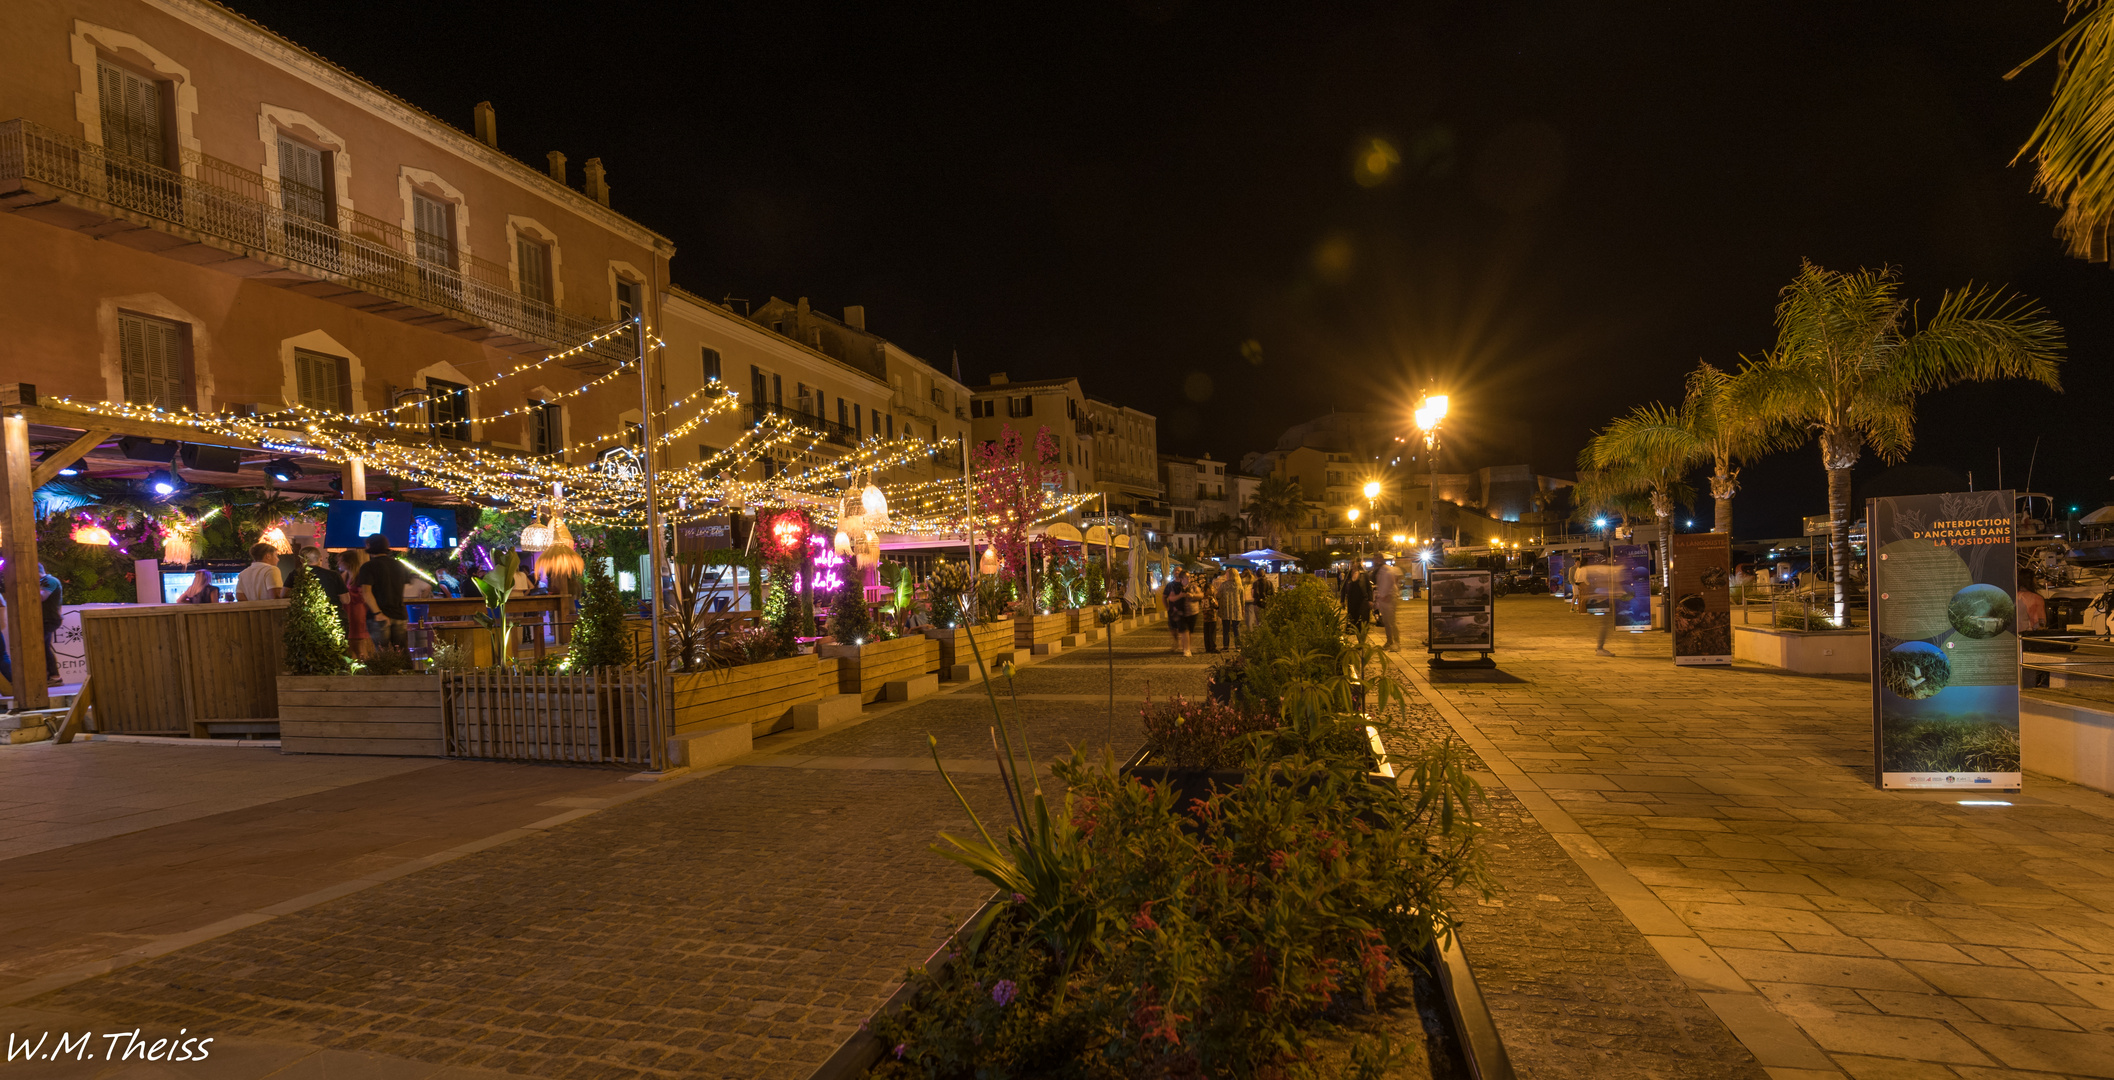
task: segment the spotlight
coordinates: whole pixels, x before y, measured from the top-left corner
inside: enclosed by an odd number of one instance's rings
[[[274,481],[280,483],[288,483],[303,475],[303,470],[297,462],[287,458],[280,458],[269,462],[264,471]]]
[[[148,475],[147,482],[149,489],[157,495],[165,496],[173,494],[178,490],[180,482],[173,474],[166,470],[158,470]]]

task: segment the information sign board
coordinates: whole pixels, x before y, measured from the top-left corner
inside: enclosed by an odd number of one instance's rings
[[[1672,539],[1671,575],[1673,588],[1670,606],[1674,662],[1678,665],[1730,664],[1732,660],[1730,608],[1730,536],[1722,532],[1676,534]]]

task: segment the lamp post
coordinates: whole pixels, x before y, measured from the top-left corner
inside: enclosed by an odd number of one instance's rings
[[[1346,515],[1351,526],[1355,528],[1360,516],[1360,511],[1358,507],[1353,506],[1346,509]],[[1361,538],[1358,549],[1362,551],[1363,542]]]
[[[1439,542],[1440,533],[1437,504],[1437,467],[1440,448],[1440,424],[1448,412],[1449,396],[1427,393],[1420,401],[1413,414],[1416,425],[1422,432],[1427,453],[1426,460],[1430,486],[1429,502],[1431,518],[1431,535],[1435,544]]]

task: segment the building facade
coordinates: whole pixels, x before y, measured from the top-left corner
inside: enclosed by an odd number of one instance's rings
[[[1093,491],[1094,431],[1090,403],[1076,378],[1012,382],[1005,373],[994,373],[986,385],[971,388],[970,419],[973,443],[996,441],[1007,427],[1017,431],[1030,445],[1045,428],[1056,448],[1057,460],[1052,467],[1063,475],[1058,483],[1060,491],[1074,494]]]
[[[0,56],[0,272],[0,381],[36,383],[42,395],[184,410],[276,412],[294,404],[351,415],[409,403],[394,419],[429,424],[432,438],[482,443],[538,454],[564,453],[584,433],[608,431],[639,404],[636,379],[613,379],[607,392],[572,393],[633,354],[629,336],[580,352],[574,347],[636,312],[654,325],[673,243],[611,209],[599,159],[574,188],[559,153],[538,170],[499,150],[496,115],[480,105],[468,134],[223,7],[198,0],[29,0],[10,6]],[[515,378],[503,373],[557,354]]]

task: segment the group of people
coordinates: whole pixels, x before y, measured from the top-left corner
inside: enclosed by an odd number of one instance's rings
[[[1177,569],[1161,589],[1161,598],[1174,639],[1173,651],[1185,656],[1192,655],[1192,634],[1201,626],[1206,654],[1218,653],[1221,636],[1228,650],[1238,647],[1242,625],[1252,625],[1276,588],[1269,575],[1227,569],[1214,577],[1192,576],[1185,570]]]
[[[48,686],[59,684],[60,677],[54,644],[54,636],[62,621],[63,585],[58,578],[50,574],[40,561],[38,565],[38,588],[43,625],[44,655]],[[4,636],[0,636],[0,675],[12,685],[15,677],[10,650]],[[0,568],[0,612],[5,612],[4,598],[11,586],[12,567]],[[4,615],[0,615],[0,630],[4,630],[6,622]]]
[[[1385,636],[1385,647],[1390,650],[1396,648],[1398,641],[1398,609],[1403,583],[1403,577],[1390,560],[1377,560],[1370,569],[1361,564],[1355,565],[1338,580],[1339,598],[1345,608],[1347,620],[1353,630],[1372,622],[1376,611]]]
[[[302,548],[299,556],[337,609],[353,656],[371,659],[377,648],[404,649],[409,624],[406,602],[433,597],[435,584],[412,570],[397,557],[383,534],[368,536],[362,549],[348,549],[329,556],[315,545]],[[236,601],[251,601],[285,598],[287,591],[283,573],[278,565],[281,553],[272,544],[259,542],[251,548],[252,563],[237,576]],[[217,603],[223,598],[209,571],[200,570],[177,603]]]

